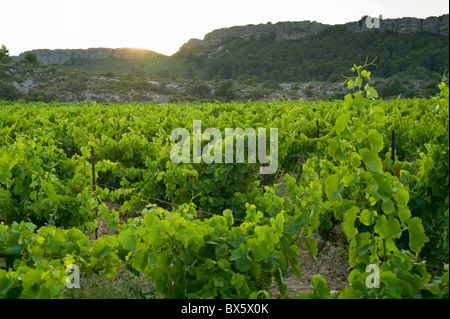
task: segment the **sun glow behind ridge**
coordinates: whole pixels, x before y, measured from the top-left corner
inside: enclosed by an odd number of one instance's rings
[[[135,0],[122,1],[116,0],[44,0],[40,1],[30,0],[0,0],[0,44],[5,44],[13,56],[27,50],[42,48],[52,49],[104,47],[115,48],[127,47],[148,49],[167,55],[177,52],[180,47],[191,38],[203,38],[205,34],[215,29],[232,26],[272,22],[309,20],[329,24],[337,24],[357,20],[370,11],[380,11],[384,18],[393,18],[412,16],[421,18],[448,13],[448,2],[443,0],[435,0],[427,2],[420,0],[409,1],[406,6],[404,1],[386,0],[373,1],[358,5],[330,0],[318,0],[311,2],[292,0],[280,0],[275,2],[267,0],[230,1],[198,0],[187,1],[183,0],[149,1]]]

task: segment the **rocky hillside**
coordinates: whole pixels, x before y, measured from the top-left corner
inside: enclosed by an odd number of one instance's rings
[[[0,99],[39,101],[74,101],[97,102],[129,101],[166,103],[172,101],[182,101],[281,100],[317,100],[342,98],[345,90],[341,85],[352,64],[362,64],[367,59],[376,59],[377,66],[371,69],[375,86],[381,98],[412,97],[427,97],[436,93],[438,83],[449,66],[449,14],[423,19],[408,18],[380,20],[379,28],[367,29],[365,17],[356,22],[333,26],[308,21],[240,26],[212,31],[202,39],[192,39],[180,48],[177,54],[166,56],[149,50],[124,48],[118,49],[100,48],[68,50],[35,50],[29,51],[37,56],[37,64],[24,58],[27,52],[6,61],[0,61]]]
[[[313,35],[317,35],[331,26],[313,21],[302,21],[300,22],[284,22],[242,26],[218,29],[206,34],[203,40],[197,39],[191,39],[180,48],[180,52],[194,48],[219,46],[224,42],[230,39],[257,40],[264,38],[272,39],[276,41],[295,41]],[[38,49],[24,52],[12,59],[20,62],[28,52],[34,53],[41,64],[54,64],[70,66],[79,66],[79,61],[93,61],[109,59],[124,60],[148,60],[165,56],[150,50],[143,49],[121,48],[114,49],[108,48],[92,48],[88,49],[58,49],[54,50],[44,49]],[[412,18],[386,19],[380,20],[378,31],[385,32],[391,32],[403,34],[426,33],[449,36],[449,14],[438,17],[431,17],[424,19]],[[363,17],[360,21],[346,23],[345,27],[349,32],[360,33],[369,30]]]
[[[198,78],[190,79],[167,79],[135,74],[120,74],[109,72],[97,72],[81,70],[55,65],[33,64],[22,61],[13,61],[0,61],[0,100],[18,100],[52,102],[88,102],[107,103],[119,101],[123,102],[164,103],[183,101],[190,102],[239,101],[258,100],[262,101],[285,100],[300,100],[307,101],[331,99],[342,99],[347,92],[341,81],[335,83],[325,82],[281,83],[277,84],[269,82],[261,83],[249,81],[239,82],[230,79],[226,80],[204,81]],[[433,84],[427,89],[428,82],[424,80],[415,80],[403,85],[391,79],[377,79],[374,84],[375,88],[379,90],[381,96],[387,98],[396,97],[400,94],[407,97],[429,96],[436,93],[437,85]],[[391,90],[385,95],[386,88]]]
[[[240,26],[215,30],[205,35],[204,40],[196,39],[192,39],[182,46],[182,49],[198,47],[214,46],[232,38],[238,38],[246,40],[254,39],[257,40],[263,36],[277,41],[296,40],[303,38],[309,35],[316,35],[331,26],[330,25],[307,21],[300,22],[282,22],[274,24],[264,24]],[[431,17],[424,19],[413,18],[385,19],[379,21],[379,29],[382,33],[388,31],[403,34],[410,34],[422,32],[449,36],[449,14],[438,17]],[[351,32],[359,33],[370,30],[365,23],[365,19],[361,19],[360,21],[352,22],[345,24],[346,29]]]
[[[13,60],[19,61],[23,60],[26,54],[31,52],[31,53],[35,54],[39,62],[43,64],[48,64],[69,65],[79,60],[84,60],[91,61],[109,59],[132,60],[149,59],[162,56],[163,55],[153,51],[144,49],[122,48],[113,49],[109,48],[92,48],[88,49],[58,49],[54,50],[44,49],[39,49],[23,52],[19,56],[13,57]]]

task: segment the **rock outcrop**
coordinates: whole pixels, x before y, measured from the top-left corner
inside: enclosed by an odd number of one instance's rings
[[[389,19],[384,19],[377,21],[370,18],[367,24],[365,18],[357,22],[346,23],[347,30],[359,33],[374,28],[379,28],[380,31],[384,32],[389,31],[404,34],[409,34],[423,32],[437,34],[449,37],[449,14],[438,17],[429,17],[425,19],[411,18]]]
[[[329,26],[329,25],[319,23],[317,22],[304,21],[300,22],[281,22],[274,24],[264,24],[240,26],[218,29],[206,34],[203,40],[197,39],[192,39],[185,44],[184,44],[182,48],[188,48],[217,45],[225,40],[232,38],[240,38],[246,40],[254,39],[257,40],[263,37],[268,37],[279,41],[288,40],[296,40],[311,35],[317,34]]]
[[[25,55],[30,52],[36,55],[39,62],[43,64],[53,64],[64,65],[70,63],[73,59],[94,60],[98,60],[110,58],[123,59],[129,60],[130,59],[144,59],[159,56],[160,54],[144,49],[122,48],[115,49],[105,48],[91,48],[87,49],[55,49],[57,50],[41,49],[28,51],[21,53],[18,57],[13,57],[14,60],[23,60]]]

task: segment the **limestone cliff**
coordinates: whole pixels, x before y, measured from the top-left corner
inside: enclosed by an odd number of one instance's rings
[[[383,32],[389,31],[404,34],[409,34],[423,32],[443,35],[449,37],[449,15],[447,14],[439,17],[429,17],[425,19],[411,18],[389,19],[384,19],[379,21],[379,30]],[[367,31],[368,29],[365,19],[355,22],[347,23],[346,26],[347,30],[354,32],[360,32]],[[377,26],[374,20],[369,22],[369,26]]]
[[[296,40],[309,35],[317,34],[330,25],[318,23],[318,22],[303,21],[301,22],[281,22],[274,24],[264,24],[240,26],[215,30],[205,35],[204,40],[192,39],[181,47],[183,48],[188,48],[206,46],[213,46],[220,43],[225,40],[232,38],[240,38],[246,40],[255,39],[257,40],[263,36],[273,38],[280,41],[285,40]]]
[[[30,52],[36,55],[39,62],[43,64],[56,64],[63,65],[69,63],[73,59],[98,60],[110,58],[123,59],[129,60],[130,59],[141,59],[155,57],[161,55],[152,51],[143,49],[121,48],[116,49],[104,48],[91,48],[87,49],[55,49],[57,50],[42,49],[27,51],[22,53],[18,56],[12,58],[15,60],[22,60],[27,53]]]

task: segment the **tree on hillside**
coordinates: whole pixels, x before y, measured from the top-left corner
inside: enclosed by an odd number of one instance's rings
[[[9,59],[9,51],[4,44],[0,48],[0,61],[3,61]]]
[[[24,59],[25,63],[27,63],[35,65],[39,63],[37,58],[36,55],[30,52],[29,52],[25,55]]]

